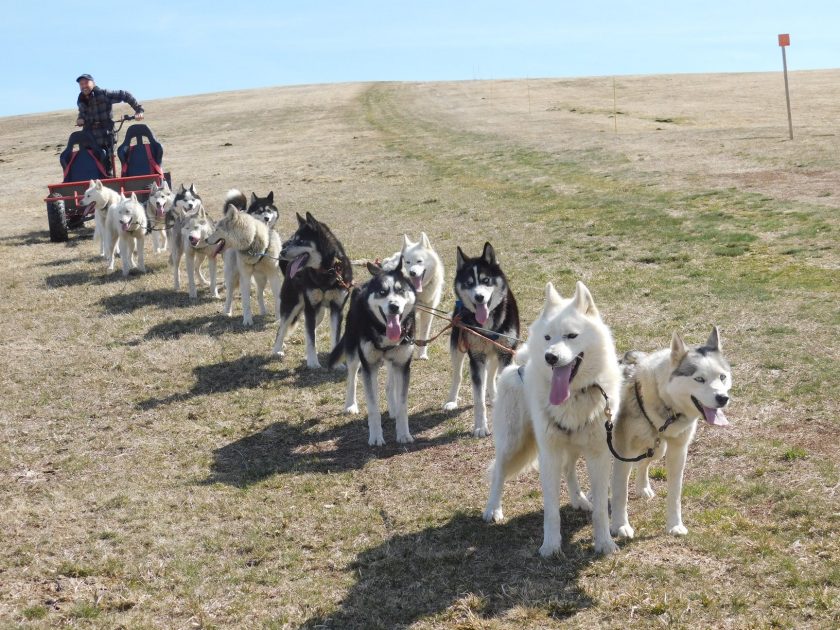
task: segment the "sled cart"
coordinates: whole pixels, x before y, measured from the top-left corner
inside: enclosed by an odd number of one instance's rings
[[[91,180],[98,179],[106,186],[126,196],[136,193],[138,199],[142,204],[147,200],[151,183],[162,185],[164,180],[171,186],[171,175],[163,170],[163,148],[146,124],[133,124],[127,130],[124,139],[114,151],[102,148],[88,131],[82,130],[71,133],[66,147],[58,157],[64,174],[62,183],[48,184],[49,194],[45,199],[50,238],[52,242],[68,241],[68,230],[79,227],[94,216],[94,206],[84,207],[81,202]],[[135,116],[124,116],[114,130],[114,140],[126,121],[133,120]],[[121,168],[117,171],[117,157]]]

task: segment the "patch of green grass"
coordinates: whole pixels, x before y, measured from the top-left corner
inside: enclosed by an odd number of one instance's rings
[[[45,606],[39,605],[35,605],[23,609],[22,613],[24,617],[28,620],[37,620],[46,618],[48,614],[48,610]]]
[[[99,617],[103,609],[94,604],[85,602],[78,602],[69,612],[70,616],[77,619],[95,619]]]
[[[797,446],[789,447],[784,453],[782,458],[786,461],[793,461],[804,458],[808,455],[806,450],[802,448]]]

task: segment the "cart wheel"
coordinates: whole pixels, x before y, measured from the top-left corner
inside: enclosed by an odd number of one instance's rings
[[[51,242],[66,242],[68,239],[68,229],[64,201],[60,199],[56,199],[55,201],[47,202],[47,210],[50,239]],[[60,194],[54,192],[53,196],[60,197]]]

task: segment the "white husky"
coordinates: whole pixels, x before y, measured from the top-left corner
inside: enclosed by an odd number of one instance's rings
[[[201,272],[200,266],[207,258],[210,276],[209,283],[212,296],[218,298],[216,258],[214,254],[214,248],[208,244],[207,239],[213,232],[215,228],[215,224],[201,205],[199,208],[191,213],[180,215],[176,221],[173,230],[173,240],[171,250],[171,256],[174,269],[174,289],[179,291],[180,285],[179,268],[182,255],[186,255],[186,266],[188,278],[188,289],[190,298],[197,298],[196,273],[204,283],[208,282]]]
[[[166,213],[171,209],[174,199],[174,194],[171,190],[168,183],[164,180],[162,186],[158,186],[156,182],[152,182],[149,195],[145,207],[148,223],[152,236],[152,252],[157,253],[162,253],[168,250],[168,238],[166,226]]]
[[[527,350],[518,354],[527,361],[522,369],[512,365],[505,369],[499,381],[493,415],[496,458],[490,469],[492,483],[484,518],[488,521],[502,521],[501,495],[504,483],[538,459],[544,504],[544,538],[539,554],[548,556],[561,551],[561,529],[559,505],[561,475],[567,478],[572,507],[592,510],[595,552],[609,554],[618,550],[609,533],[608,500],[611,458],[606,439],[605,421],[607,405],[615,413],[619,408],[621,378],[611,333],[602,320],[589,291],[583,283],[577,282],[574,297],[563,300],[550,282],[546,285],[543,311],[530,328]],[[591,505],[581,492],[574,471],[575,463],[581,453],[585,457],[591,485]]]
[[[666,532],[672,535],[684,535],[688,532],[681,519],[682,480],[689,445],[694,436],[699,419],[703,417],[709,425],[722,426],[729,425],[722,409],[729,403],[729,392],[732,382],[729,364],[722,354],[719,331],[715,326],[704,346],[688,348],[678,333],[673,334],[670,349],[664,349],[649,355],[637,352],[627,353],[622,361],[625,372],[621,409],[616,419],[614,446],[619,456],[632,459],[652,448],[652,457],[661,457],[664,451],[667,474]],[[631,539],[635,532],[629,523],[627,509],[627,487],[631,466],[629,462],[615,461],[613,470],[611,532]],[[636,491],[639,496],[651,498],[655,495],[649,483],[648,469],[652,459],[646,456],[636,466]]]
[[[122,272],[124,276],[128,276],[131,269],[135,268],[142,272],[146,271],[144,261],[144,249],[145,235],[147,231],[147,220],[144,208],[138,201],[136,194],[132,193],[130,198],[122,198],[118,204],[110,206],[107,214],[105,230],[109,245],[109,250],[106,257],[109,264],[108,270],[113,272],[115,264],[115,251],[118,244],[122,265]],[[135,265],[135,250],[137,259]]]
[[[432,246],[426,232],[422,232],[419,242],[413,242],[404,234],[402,250],[383,261],[382,268],[387,271],[392,270],[402,256],[404,268],[415,289],[418,322],[417,329],[418,340],[429,340],[433,317],[430,311],[436,309],[440,302],[444,283],[444,267],[441,259]],[[417,359],[428,360],[428,345],[417,345]]]
[[[81,204],[87,207],[94,204],[94,241],[99,240],[100,250],[100,256],[105,257],[113,250],[113,243],[108,241],[105,225],[109,208],[120,203],[122,198],[119,193],[103,185],[99,179],[89,181],[89,186],[82,199]]]

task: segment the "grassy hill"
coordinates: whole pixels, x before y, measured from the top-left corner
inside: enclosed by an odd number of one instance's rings
[[[587,283],[621,351],[664,348],[675,329],[698,345],[717,323],[734,372],[728,430],[702,426],[690,450],[683,503],[686,539],[664,535],[664,467],[655,468],[654,500],[632,499],[629,511],[638,536],[612,558],[595,557],[586,515],[563,508],[565,558],[541,560],[542,502],[536,472],[506,485],[504,524],[488,527],[480,518],[486,497],[485,469],[493,457],[492,439],[471,438],[472,408],[442,412],[450,380],[447,342],[433,344],[428,362],[415,362],[408,402],[414,445],[396,446],[393,421],[384,420],[386,447],[368,447],[366,418],[343,415],[343,374],[305,369],[302,331],[293,332],[284,363],[268,356],[277,327],[270,313],[245,330],[238,304],[230,320],[204,291],[196,302],[174,289],[166,257],[147,253],[148,273],[124,279],[96,258],[90,230],[74,231],[68,244],[49,243],[43,196],[60,174],[57,157],[76,117],[73,111],[0,119],[0,240],[4,370],[2,387],[0,618],[9,627],[317,628],[728,627],[831,627],[840,624],[840,498],[838,494],[838,242],[840,70],[791,74],[795,140],[789,141],[781,75],[758,74],[300,86],[146,102],[147,121],[161,139],[174,183],[194,183],[215,217],[229,187],[278,197],[284,238],[307,210],[331,226],[353,259],[382,257],[424,230],[443,257],[451,284],[457,245],[475,256],[485,241],[493,243],[518,299],[525,329],[538,312],[547,280],[568,296],[578,278]],[[328,330],[320,329],[320,350],[328,350]]]

